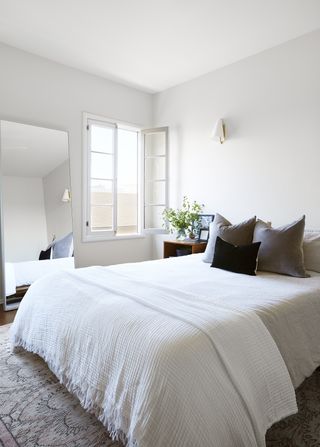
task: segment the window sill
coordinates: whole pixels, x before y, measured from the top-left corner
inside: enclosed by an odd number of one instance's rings
[[[144,230],[144,234],[146,235],[153,234],[151,235],[162,234],[170,234],[170,232],[166,229],[150,228],[151,229],[146,229]]]
[[[122,235],[116,236],[96,235],[85,235],[81,241],[85,243],[90,242],[104,242],[122,240],[141,239],[145,239],[147,235],[141,234],[133,234],[131,235]]]

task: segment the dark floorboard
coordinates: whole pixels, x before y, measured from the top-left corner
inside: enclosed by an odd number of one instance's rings
[[[16,312],[16,310],[9,311],[5,312],[3,309],[2,305],[0,305],[0,326],[3,325],[11,323],[14,319]]]

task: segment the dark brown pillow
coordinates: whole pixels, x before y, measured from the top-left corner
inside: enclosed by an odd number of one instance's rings
[[[39,257],[39,260],[46,260],[51,258],[51,247],[52,249],[51,245],[49,248],[45,250],[41,250]]]
[[[258,242],[247,245],[236,246],[225,241],[218,236],[217,235],[214,256],[211,266],[233,272],[255,276],[256,274],[259,246],[260,248],[260,242]]]

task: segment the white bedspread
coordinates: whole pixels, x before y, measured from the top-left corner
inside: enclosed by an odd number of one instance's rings
[[[202,263],[200,257],[190,256],[181,259],[108,267],[94,267],[51,275],[36,282],[29,290],[21,304],[11,331],[12,342],[43,357],[60,380],[77,395],[85,408],[94,412],[116,437],[125,433],[129,447],[210,447],[249,447],[265,445],[265,432],[274,422],[296,411],[294,390],[285,364],[273,339],[263,323],[252,309],[233,305],[217,298],[222,297],[233,299],[247,293],[258,301],[265,293],[259,287],[255,293],[251,287],[256,278],[230,274],[228,285],[221,272]],[[202,271],[211,276],[210,289],[201,290],[201,280],[196,271],[200,263]],[[247,289],[237,293],[236,287],[230,287],[230,281],[247,283]]]
[[[31,284],[37,280],[45,275],[50,274],[56,272],[67,270],[74,269],[74,257],[64,257],[66,258],[49,259],[38,261],[40,260],[22,262],[14,263],[14,267],[16,280],[16,286],[27,285]]]
[[[74,257],[65,257],[67,258],[62,258],[43,260],[28,261],[12,263],[6,262],[5,265],[5,279],[6,297],[16,293],[16,287],[33,284],[38,279],[48,274],[60,271],[74,269]]]
[[[6,296],[14,295],[16,292],[16,280],[15,276],[14,265],[11,263],[5,263],[5,290]]]
[[[320,273],[310,272],[311,278],[295,278],[288,276],[271,273],[261,272],[255,277],[236,274],[222,270],[210,268],[208,264],[201,262],[202,253],[196,255],[170,259],[165,264],[160,261],[143,263],[143,269],[138,263],[113,266],[108,268],[123,273],[133,278],[150,281],[160,285],[167,284],[181,290],[209,299],[211,303],[221,304],[242,310],[254,312],[261,318],[276,342],[288,369],[295,389],[320,365]]]

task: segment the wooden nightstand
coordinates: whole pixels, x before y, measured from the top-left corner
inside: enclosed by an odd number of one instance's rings
[[[176,240],[166,240],[168,241],[164,241],[163,252],[163,256],[164,258],[173,257],[177,256],[177,249],[180,250],[189,250],[190,252],[189,254],[201,253],[204,252],[207,244],[207,242],[202,242],[186,240],[182,241]]]

